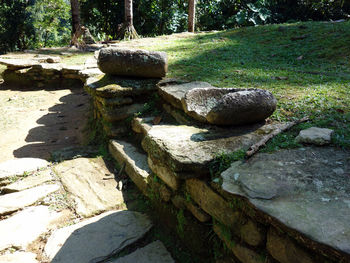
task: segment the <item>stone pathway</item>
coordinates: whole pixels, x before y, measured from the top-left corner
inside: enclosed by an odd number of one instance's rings
[[[11,160],[0,165],[3,177],[0,198],[0,262],[26,263],[37,262],[85,263],[92,262],[174,262],[164,246],[160,241],[156,241],[119,259],[111,257],[125,248],[143,238],[152,227],[152,223],[147,216],[138,212],[123,210],[125,207],[123,193],[117,188],[118,184],[114,176],[107,167],[102,158],[78,158],[55,164],[50,164],[43,160],[32,159],[33,163],[20,159]]]
[[[77,146],[81,141],[82,129],[88,107],[88,95],[82,90],[31,90],[24,92],[15,88],[7,90],[0,87],[0,98],[4,98],[4,103],[0,103],[0,130],[2,134],[0,141],[0,219],[0,263],[35,263],[60,262],[64,263],[111,262],[175,262],[161,242],[157,241],[139,248],[137,243],[148,234],[153,225],[147,215],[125,209],[125,193],[121,191],[123,182],[118,180],[113,171],[109,170],[103,158],[67,158],[61,155],[59,159],[69,159],[60,163],[49,163],[50,152],[69,146]],[[92,58],[86,61],[84,74],[90,75],[97,71],[96,60]],[[62,75],[77,71],[74,67],[67,67],[62,71]],[[44,70],[48,68],[39,59],[36,63]],[[134,251],[130,255],[126,255],[131,244]],[[124,257],[118,258],[117,253],[121,253]]]

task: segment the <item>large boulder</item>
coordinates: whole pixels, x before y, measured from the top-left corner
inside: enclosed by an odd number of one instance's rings
[[[152,52],[144,50],[138,50],[115,48],[104,48],[99,52],[98,61],[98,66],[102,72],[113,75],[126,76],[140,77],[153,78],[160,78],[165,77],[168,68],[167,55],[165,52]]]
[[[239,125],[259,122],[264,120],[272,114],[276,108],[277,101],[269,91],[257,89],[214,88],[196,88],[187,92],[182,100],[183,107],[186,113],[192,117],[202,122],[207,122],[211,124],[222,125]]]

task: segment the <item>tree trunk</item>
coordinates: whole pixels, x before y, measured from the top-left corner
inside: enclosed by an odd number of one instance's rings
[[[79,1],[77,0],[70,0],[71,6],[72,24],[72,36],[76,34],[76,33],[80,31],[80,18]]]
[[[196,0],[189,0],[188,5],[188,32],[194,32],[195,26],[195,16]]]
[[[122,39],[127,40],[139,38],[139,36],[136,31],[133,25],[133,4],[132,0],[125,0],[125,16],[123,25],[120,31],[118,32],[117,39]]]

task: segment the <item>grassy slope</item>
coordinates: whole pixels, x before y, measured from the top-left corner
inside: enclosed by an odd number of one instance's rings
[[[288,133],[280,136],[270,143],[270,150],[277,147],[290,147],[295,144],[291,138],[302,128],[306,128],[314,125],[335,129],[334,144],[350,148],[350,21],[343,23],[333,23],[311,22],[243,28],[217,32],[201,33],[193,35],[187,34],[180,34],[120,43],[124,46],[166,51],[169,56],[169,77],[174,77],[191,80],[206,81],[217,87],[234,87],[261,88],[271,90],[278,100],[278,110],[274,113],[273,118],[280,121],[292,120],[309,114],[312,121],[298,126]],[[305,35],[305,39],[295,40],[291,39]]]

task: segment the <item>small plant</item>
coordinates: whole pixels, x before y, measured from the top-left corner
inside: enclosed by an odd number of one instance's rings
[[[185,231],[184,227],[186,223],[186,219],[184,215],[184,210],[182,209],[181,208],[177,214],[177,219],[178,223],[177,226],[177,230],[176,228],[178,235],[181,237],[179,238],[184,238],[185,232]]]

